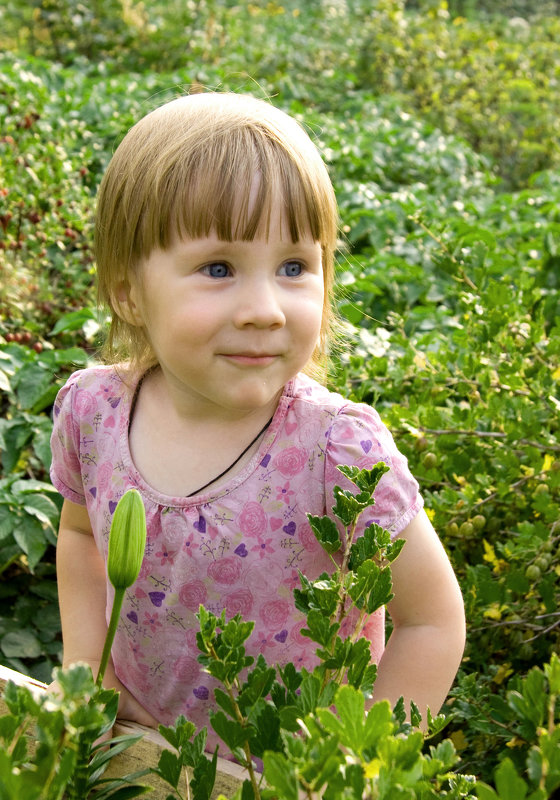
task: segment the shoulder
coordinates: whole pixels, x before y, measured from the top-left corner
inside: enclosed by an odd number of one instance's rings
[[[73,373],[59,391],[55,401],[53,412],[55,420],[62,411],[71,411],[86,416],[98,405],[100,400],[111,402],[115,408],[126,398],[131,398],[134,390],[134,386],[127,377],[127,373],[112,365],[96,365]]]
[[[331,435],[334,429],[349,427],[358,435],[365,427],[370,430],[387,430],[376,409],[363,403],[356,403],[336,392],[332,391],[306,375],[300,374],[288,385],[286,392],[291,408],[299,410],[301,414],[313,415],[324,414],[328,420]]]
[[[401,531],[416,515],[423,505],[417,481],[410,472],[406,458],[399,450],[391,433],[376,410],[367,404],[353,402],[317,384],[304,376],[300,381],[299,375],[292,388],[294,404],[307,410],[312,409],[314,414],[322,418],[322,430],[316,424],[313,429],[324,458],[324,476],[326,493],[330,494],[335,483],[352,491],[356,488],[338,471],[338,465],[355,466],[361,469],[370,469],[380,462],[386,463],[390,470],[382,477],[376,492],[375,516],[363,522],[375,521],[395,534]],[[305,421],[300,413],[300,423]]]
[[[312,378],[303,373],[299,373],[286,387],[285,394],[294,401],[319,407],[323,406],[340,407],[350,402],[339,394],[330,390]]]

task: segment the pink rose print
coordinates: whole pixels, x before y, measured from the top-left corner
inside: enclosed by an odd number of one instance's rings
[[[301,634],[301,630],[305,627],[305,623],[299,622],[291,630],[289,636],[290,639],[295,645],[305,647],[309,647],[311,640]]]
[[[96,402],[92,394],[85,390],[77,390],[75,396],[75,400],[74,400],[77,416],[83,417],[91,415],[96,409]]]
[[[300,528],[298,534],[299,540],[307,552],[309,551],[321,548],[312,530],[310,525],[306,521]]]
[[[291,447],[280,452],[273,460],[273,464],[279,471],[282,475],[289,478],[295,476],[303,470],[307,461],[307,452],[301,448]]]
[[[194,611],[198,611],[200,604],[204,604],[207,598],[207,590],[205,584],[200,580],[195,580],[182,585],[179,590],[179,600],[187,609]]]
[[[100,492],[104,492],[110,487],[115,470],[113,462],[105,462],[98,467],[97,474],[97,485]]]
[[[283,626],[287,620],[290,613],[290,605],[287,601],[280,599],[276,599],[268,602],[263,605],[260,610],[259,615],[264,624],[270,629],[275,631]]]
[[[241,531],[248,536],[258,536],[266,531],[267,521],[266,515],[261,505],[257,502],[252,501],[245,504],[238,517],[238,521]]]
[[[258,563],[247,569],[243,574],[242,582],[245,586],[249,587],[255,595],[261,594],[265,597],[270,595],[270,587],[273,585],[281,585],[285,577],[282,567],[276,565],[273,561],[269,561],[265,569],[263,569],[262,564]]]
[[[239,613],[246,618],[252,610],[254,600],[252,592],[246,588],[242,588],[236,590],[225,596],[224,603],[229,619]]]
[[[234,584],[239,578],[242,568],[242,559],[235,557],[225,557],[212,562],[207,569],[207,575],[218,583],[228,585]]]
[[[68,468],[61,476],[65,481],[68,486],[72,486],[72,477],[80,473],[81,465],[79,458],[71,451],[65,450],[63,454],[64,466]]]
[[[161,515],[161,528],[163,540],[166,546],[172,550],[179,551],[183,543],[186,527],[186,523],[183,517],[178,514],[172,512],[168,512]]]
[[[403,499],[401,493],[398,488],[392,485],[388,482],[381,480],[376,490],[375,495],[376,504],[372,513],[387,516],[393,520],[399,516],[403,510]]]
[[[192,684],[198,677],[200,673],[200,667],[196,659],[190,656],[182,656],[175,660],[173,664],[173,673],[176,679],[182,683]]]

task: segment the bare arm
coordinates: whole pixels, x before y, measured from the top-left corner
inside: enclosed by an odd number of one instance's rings
[[[104,562],[96,546],[88,513],[85,507],[65,500],[62,508],[57,548],[57,575],[64,650],[62,666],[66,667],[77,661],[87,662],[96,677],[107,630],[105,614],[106,598],[106,575]],[[112,663],[109,663],[103,682],[104,686],[114,688],[121,692],[118,716],[157,728],[157,722],[125,688],[116,677]]]
[[[452,684],[462,657],[465,640],[465,622],[463,602],[458,584],[446,553],[425,512],[421,511],[400,536],[407,541],[400,555],[392,565],[393,589],[395,596],[388,607],[394,624],[394,629],[381,660],[374,690],[374,700],[388,699],[393,706],[402,694],[407,710],[412,699],[418,707],[425,721],[427,706],[433,715],[437,714]]]

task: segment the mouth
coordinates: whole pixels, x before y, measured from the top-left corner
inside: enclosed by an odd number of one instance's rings
[[[274,362],[279,357],[277,354],[267,353],[243,352],[238,353],[227,353],[221,355],[227,360],[238,365],[257,366],[266,366]]]

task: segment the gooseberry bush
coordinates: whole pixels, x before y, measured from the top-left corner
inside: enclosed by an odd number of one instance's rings
[[[392,541],[389,532],[372,522],[359,538],[355,538],[356,522],[363,511],[374,504],[373,492],[387,465],[380,463],[370,469],[338,467],[359,489],[354,494],[335,485],[333,513],[341,524],[342,534],[332,518],[307,515],[314,535],[333,561],[333,571],[311,581],[300,573],[300,588],[294,591],[295,606],[304,613],[306,622],[301,634],[309,638],[321,662],[313,671],[269,665],[261,654],[256,661],[246,654],[245,644],[255,625],[237,615],[227,620],[225,609],[219,617],[200,606],[197,639],[200,663],[221,685],[214,691],[217,710],[210,712],[210,725],[248,774],[236,797],[296,799],[300,797],[392,798],[404,783],[416,797],[467,797],[475,779],[451,772],[459,759],[449,739],[422,755],[423,734],[412,730],[421,720],[413,703],[408,723],[402,701],[393,713],[387,701],[375,704],[365,713],[365,699],[371,696],[377,669],[371,662],[369,641],[359,635],[364,617],[383,607],[392,599],[390,566],[402,549],[405,540]],[[146,537],[144,507],[139,493],[132,489],[121,498],[113,518],[109,541],[108,576],[115,589],[115,602],[95,688],[91,671],[79,665],[67,672],[56,671],[63,699],[34,700],[30,690],[8,685],[6,697],[10,714],[0,719],[0,735],[9,747],[0,762],[0,786],[6,775],[6,799],[20,797],[23,789],[28,797],[68,798],[87,798],[94,787],[102,787],[97,797],[133,797],[145,792],[145,785],[132,782],[150,771],[130,777],[126,790],[120,782],[99,780],[111,757],[132,743],[133,737],[119,737],[106,749],[95,741],[115,722],[117,694],[100,689],[125,589],[134,583],[141,567]],[[172,786],[175,797],[209,798],[213,787],[218,749],[211,758],[204,753],[206,729],[195,734],[195,726],[181,716],[172,727],[160,726],[160,732],[176,751],[164,750],[156,767],[150,770]],[[39,724],[42,747],[30,765],[24,733],[34,716]],[[359,612],[354,630],[343,640],[339,635],[341,624],[353,609]],[[193,780],[183,796],[178,789],[186,766],[193,768]],[[442,729],[444,719],[428,717],[432,735]],[[48,794],[32,792],[42,790],[46,779]]]

